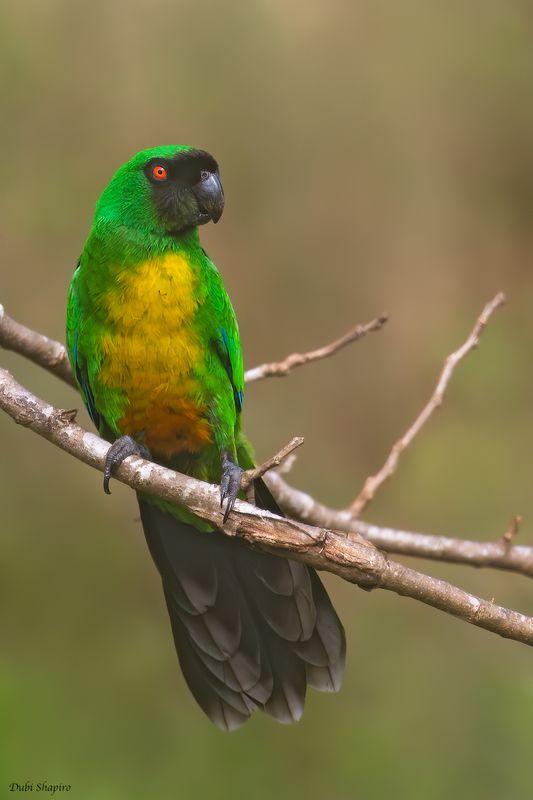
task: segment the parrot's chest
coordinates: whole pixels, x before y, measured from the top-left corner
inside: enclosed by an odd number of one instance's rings
[[[205,355],[200,336],[194,324],[198,304],[197,279],[188,261],[182,256],[171,254],[160,260],[144,262],[131,271],[119,273],[114,290],[105,297],[108,331],[102,340],[102,361],[99,378],[104,385],[120,390],[125,400],[124,414],[119,422],[120,432],[141,439],[155,455],[171,456],[184,451],[197,451],[212,439],[199,384],[195,374]]]

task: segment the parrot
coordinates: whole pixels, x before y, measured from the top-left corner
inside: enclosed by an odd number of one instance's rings
[[[221,520],[218,528],[181,506],[138,491],[141,521],[148,548],[160,576],[177,655],[185,681],[199,706],[218,728],[230,732],[244,724],[257,709],[283,723],[297,722],[303,713],[307,685],[328,693],[341,689],[346,648],[344,628],[317,573],[303,563],[266,552],[221,531],[241,493],[241,472],[255,466],[254,452],[242,430],[241,418],[244,396],[244,370],[238,323],[219,271],[200,244],[198,227],[221,218],[225,202],[218,164],[207,151],[184,145],[169,145],[142,150],[118,169],[97,201],[93,221],[70,284],[67,308],[67,353],[82,399],[99,435],[110,443],[104,469],[104,490],[109,493],[109,480],[124,458],[135,455],[220,487]],[[254,481],[255,505],[278,514],[282,514],[264,480]]]

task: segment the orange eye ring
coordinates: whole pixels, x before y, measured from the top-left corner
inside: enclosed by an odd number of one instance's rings
[[[163,181],[167,180],[168,176],[167,171],[164,166],[160,165],[155,165],[152,169],[152,175],[155,180],[159,181]]]

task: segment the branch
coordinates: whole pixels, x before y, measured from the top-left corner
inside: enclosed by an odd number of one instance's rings
[[[293,437],[290,442],[286,445],[277,453],[258,467],[247,470],[243,473],[241,480],[241,488],[245,490],[257,479],[263,477],[266,473],[272,469],[280,466],[288,456],[304,443],[304,437]]]
[[[506,542],[481,542],[444,537],[381,527],[354,519],[349,512],[332,509],[320,503],[305,493],[289,486],[278,473],[270,472],[265,478],[281,506],[291,516],[316,525],[362,535],[377,546],[389,552],[480,567],[490,567],[502,569],[533,577],[533,548],[525,546],[511,546]],[[65,348],[60,344],[30,329],[8,317],[0,304],[0,346],[24,356],[74,387],[75,382],[70,370]]]
[[[245,382],[249,383],[273,376],[282,377],[290,373],[292,369],[333,355],[351,343],[356,341],[370,332],[380,330],[389,318],[385,313],[381,316],[365,324],[358,324],[343,336],[327,345],[315,350],[304,353],[293,353],[280,362],[274,362],[266,363],[246,371],[245,376]]]
[[[313,527],[274,515],[242,501],[238,501],[227,523],[221,530],[227,535],[241,537],[250,543],[281,555],[299,560],[315,568],[329,571],[366,589],[381,588],[415,599],[503,637],[533,645],[533,619],[474,596],[448,583],[420,573],[388,560],[385,555],[359,536],[346,536],[325,528]],[[0,370],[0,405],[17,423],[29,428],[80,460],[103,471],[109,444],[95,435],[87,432],[73,421],[73,412],[60,410],[44,402],[25,389],[5,370]],[[185,506],[194,513],[220,527],[222,517],[219,505],[219,489],[137,457],[129,457],[117,470],[116,478],[138,491],[146,492]]]
[[[429,401],[407,432],[395,443],[384,464],[378,473],[366,479],[363,489],[348,509],[353,517],[357,517],[373,497],[382,483],[394,474],[401,454],[410,444],[435,411],[442,404],[445,391],[456,366],[470,351],[478,346],[481,334],[488,322],[493,312],[505,302],[505,295],[500,292],[485,306],[470,335],[461,347],[446,358],[443,368],[434,391]]]
[[[505,535],[499,541],[484,542],[446,537],[382,527],[354,518],[349,511],[333,509],[317,501],[308,494],[289,485],[278,472],[272,472],[265,476],[265,480],[283,511],[294,518],[316,526],[331,528],[348,533],[362,536],[379,548],[391,553],[480,567],[492,567],[533,577],[533,546],[511,546]]]
[[[60,343],[38,333],[7,316],[2,305],[0,305],[0,347],[13,351],[27,358],[77,389],[76,382],[71,372],[66,348]],[[380,330],[387,321],[388,316],[384,314],[368,323],[357,325],[340,338],[322,348],[302,354],[296,352],[280,362],[266,363],[246,371],[245,382],[250,383],[271,376],[286,376],[293,368],[329,357],[370,332]]]
[[[15,321],[5,314],[4,307],[0,304],[0,346],[7,350],[13,351],[21,355],[47,370],[76,389],[76,384],[70,368],[66,348],[58,342],[38,333]]]

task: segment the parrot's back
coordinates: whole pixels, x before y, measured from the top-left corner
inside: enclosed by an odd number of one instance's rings
[[[241,472],[254,464],[241,428],[244,374],[237,322],[218,271],[200,246],[196,225],[219,218],[224,200],[215,161],[206,153],[176,146],[144,151],[118,171],[98,203],[95,221],[70,287],[67,333],[69,356],[82,395],[93,422],[121,456],[148,450],[151,460],[207,481],[220,483],[227,516],[239,492]],[[149,549],[160,574],[179,660],[187,683],[199,705],[217,726],[230,730],[240,726],[257,707],[284,723],[298,720],[303,710],[307,683],[322,691],[338,691],[344,670],[345,641],[343,628],[316,573],[301,563],[269,554],[225,535],[185,509],[153,497],[139,496],[141,518]],[[262,480],[255,484],[256,505],[279,514],[280,510]]]

